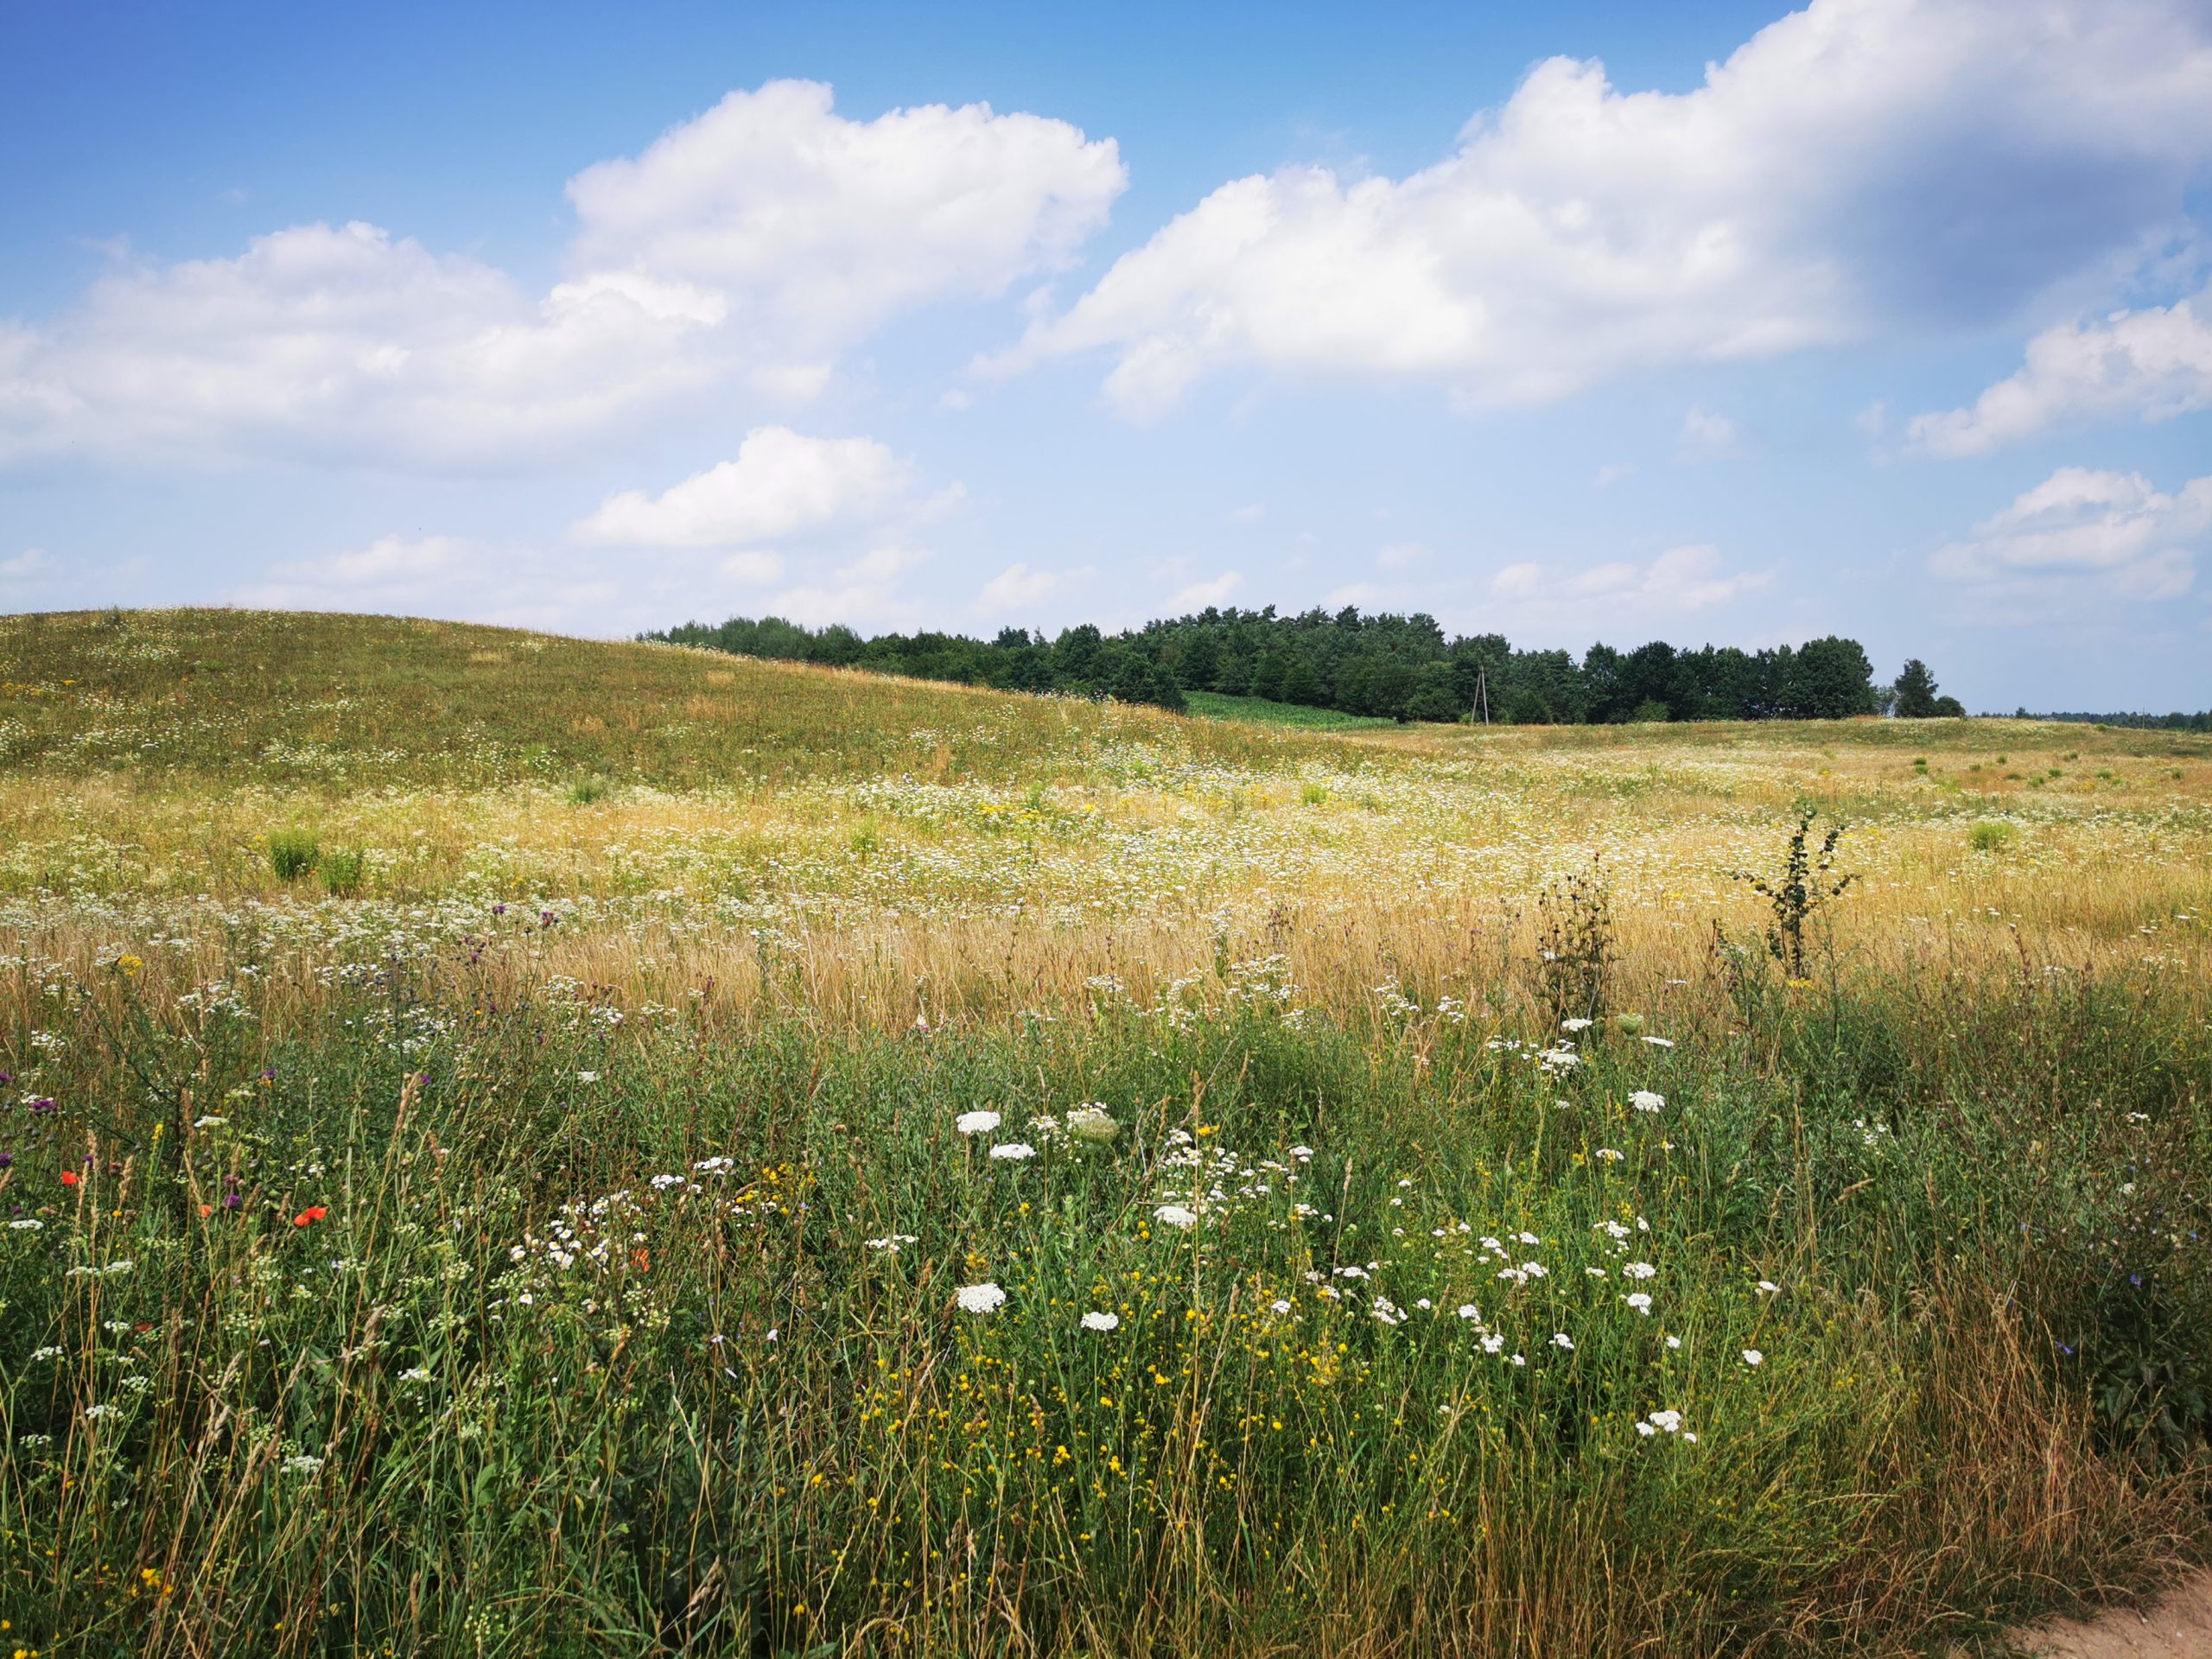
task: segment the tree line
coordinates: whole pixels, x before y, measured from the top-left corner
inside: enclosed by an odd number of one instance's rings
[[[1658,640],[1627,651],[1595,644],[1578,660],[1566,650],[1517,650],[1500,633],[1450,637],[1430,615],[1362,614],[1356,607],[1284,615],[1268,608],[1213,608],[1110,635],[1087,623],[1052,636],[1007,627],[988,640],[931,631],[864,636],[840,624],[813,630],[776,616],[683,625],[641,638],[759,658],[806,662],[1025,691],[1061,693],[1184,709],[1190,692],[1258,697],[1351,715],[1426,721],[1487,720],[1518,724],[1835,718],[1890,712],[1915,715],[1964,714],[1955,699],[1938,696],[1933,675],[1916,658],[1895,683],[1877,686],[1869,657],[1858,641],[1837,636],[1752,652],[1709,645],[1685,650]]]
[[[2032,716],[2024,706],[2018,709],[2016,717],[2126,728],[2212,733],[2212,709],[2193,713],[2177,711],[2169,714],[2058,712]]]

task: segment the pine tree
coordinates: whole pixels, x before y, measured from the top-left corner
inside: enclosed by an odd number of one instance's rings
[[[1184,646],[1176,668],[1177,677],[1182,686],[1199,691],[1215,688],[1221,656],[1211,632],[1200,631],[1194,633]]]
[[[1899,718],[1932,718],[1937,712],[1937,685],[1932,672],[1920,658],[1907,660],[1895,683],[1895,712]]]

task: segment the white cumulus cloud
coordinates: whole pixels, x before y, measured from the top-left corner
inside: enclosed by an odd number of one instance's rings
[[[579,538],[594,543],[656,548],[737,547],[819,531],[840,524],[879,518],[906,497],[913,483],[914,469],[880,442],[863,437],[833,439],[810,437],[778,425],[754,429],[741,440],[736,457],[684,480],[655,497],[636,489],[613,495],[575,529]]]
[[[1002,616],[1035,606],[1056,592],[1089,579],[1093,573],[1088,566],[1065,572],[1032,569],[1028,563],[1017,562],[986,582],[976,596],[974,609],[979,615]]]
[[[1016,349],[976,366],[987,378],[1073,353],[1110,352],[1108,401],[1132,419],[1160,416],[1204,375],[1241,365],[1297,374],[1431,379],[1478,406],[1543,401],[1635,368],[1758,358],[1861,337],[1886,324],[1974,322],[2182,220],[2184,190],[2212,149],[2212,14],[2184,0],[1818,0],[1759,32],[1686,94],[1620,92],[1597,62],[1554,59],[1538,65],[1503,108],[1471,122],[1452,156],[1405,178],[1350,177],[1308,165],[1226,183],[1120,260],[1065,313],[1038,319]]]
[[[779,580],[784,574],[785,563],[781,556],[771,550],[747,550],[732,554],[720,562],[718,568],[722,575],[733,582],[750,585],[766,584]]]
[[[1193,613],[1224,603],[1243,585],[1242,573],[1232,570],[1213,578],[1189,584],[1177,591],[1167,600],[1167,611],[1173,614]]]
[[[705,372],[688,347],[724,321],[726,303],[712,292],[634,274],[605,274],[561,284],[533,301],[502,272],[466,256],[441,256],[370,225],[302,226],[256,238],[238,257],[125,267],[96,282],[79,305],[50,327],[0,335],[0,462],[73,448],[194,461],[249,454],[330,461],[396,462],[439,471],[507,462],[606,428],[632,410],[701,383]]]
[[[1694,405],[1687,414],[1678,440],[1678,458],[1689,461],[1719,459],[1739,453],[1741,443],[1739,430],[1733,421],[1725,416]]]
[[[2194,582],[2195,559],[2212,531],[2212,476],[2196,478],[2172,493],[2161,492],[2140,474],[2063,467],[1973,530],[1968,537],[1940,548],[1929,565],[1937,576],[2024,594],[2041,587],[2054,600],[2071,592],[2145,600],[2171,599],[2188,590]]]
[[[1729,570],[1717,548],[1705,544],[1687,544],[1668,550],[1645,563],[1616,560],[1575,570],[1557,569],[1540,562],[1520,562],[1503,568],[1491,579],[1491,595],[1529,617],[1583,613],[1618,616],[1660,612],[1683,614],[1724,604],[1770,586],[1773,571]]]
[[[1090,140],[1069,124],[1027,113],[995,114],[988,104],[898,109],[865,123],[836,115],[830,86],[787,79],[729,94],[708,112],[669,130],[637,157],[601,162],[582,172],[567,187],[580,222],[573,257],[581,269],[631,269],[740,296],[747,315],[765,313],[817,345],[842,346],[900,310],[944,298],[995,296],[1021,275],[1062,265],[1096,228],[1128,181],[1113,139]]]
[[[817,580],[800,583],[775,595],[766,607],[774,613],[806,626],[821,626],[836,623],[877,629],[919,626],[929,610],[904,591],[899,578],[928,560],[928,552],[895,542],[875,546],[849,562],[823,571]]]
[[[668,131],[638,156],[587,168],[569,186],[578,220],[562,282],[538,296],[496,267],[361,223],[298,225],[256,238],[236,257],[123,264],[51,321],[0,322],[0,465],[64,453],[188,463],[271,458],[443,472],[542,468],[637,416],[715,389],[787,404],[820,394],[840,354],[899,310],[944,299],[995,295],[1023,274],[1055,268],[1098,226],[1126,181],[1115,147],[1060,122],[976,105],[898,110],[863,123],[836,115],[827,86],[772,81]]]
[[[466,617],[516,626],[575,628],[609,633],[610,607],[625,596],[624,587],[602,566],[529,546],[499,546],[463,537],[437,535],[423,537],[385,536],[363,547],[283,562],[229,596],[237,604],[278,608]]]
[[[2116,417],[2153,422],[2212,407],[2212,289],[2168,307],[2116,312],[2097,321],[2060,325],[2030,340],[2022,369],[1985,390],[1972,407],[1916,416],[1908,427],[1908,445],[1922,453],[1945,458],[1984,454],[2064,421]]]

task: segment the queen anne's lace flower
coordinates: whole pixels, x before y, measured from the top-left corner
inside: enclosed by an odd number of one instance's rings
[[[995,1282],[986,1281],[979,1284],[960,1287],[957,1292],[957,1301],[962,1311],[979,1314],[995,1312],[1007,1301],[1007,1295],[1004,1290]]]
[[[1065,1122],[1067,1132],[1079,1141],[1097,1144],[1111,1142],[1118,1134],[1121,1126],[1106,1108],[1097,1104],[1086,1104],[1071,1109],[1066,1115]]]

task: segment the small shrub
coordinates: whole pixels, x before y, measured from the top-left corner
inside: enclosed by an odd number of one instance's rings
[[[2015,825],[2000,820],[1984,820],[1971,825],[1967,837],[1969,845],[1974,851],[1993,854],[2002,851],[2012,843],[2017,833]]]
[[[316,837],[307,830],[296,828],[272,832],[267,842],[270,868],[280,880],[289,882],[316,868],[321,855]]]
[[[580,806],[591,804],[605,798],[609,791],[609,785],[604,779],[594,777],[581,780],[570,785],[565,796],[569,804]]]
[[[350,897],[360,889],[366,874],[366,856],[364,849],[356,849],[346,852],[334,852],[322,855],[320,861],[320,873],[325,890],[334,897]]]

